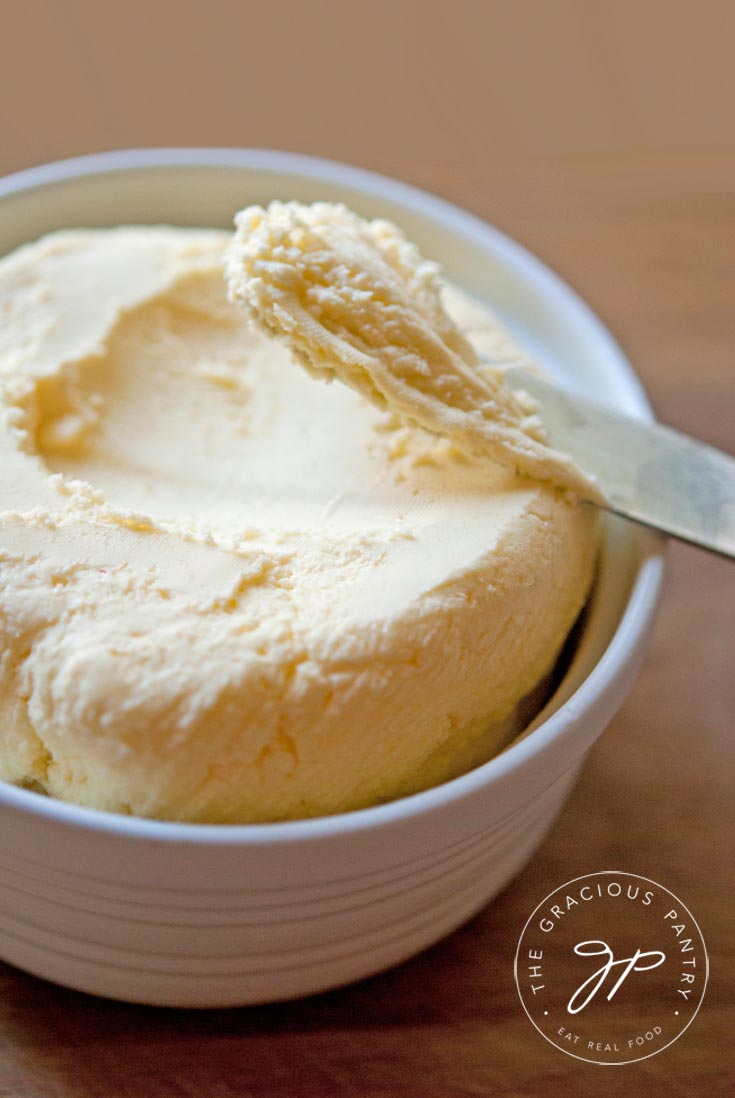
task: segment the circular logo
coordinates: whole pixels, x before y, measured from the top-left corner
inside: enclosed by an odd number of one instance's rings
[[[708,976],[708,958],[702,934],[691,912],[674,894],[652,880],[627,872],[605,871],[577,878],[556,889],[538,905],[523,929],[515,957],[515,978],[521,1001],[530,1021],[549,1042],[572,1057],[599,1064],[626,1064],[652,1056],[672,1044],[690,1024],[702,1003]]]

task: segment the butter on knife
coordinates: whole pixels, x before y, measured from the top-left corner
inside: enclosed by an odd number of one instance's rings
[[[547,480],[609,510],[725,555],[735,556],[735,460],[666,428],[630,419],[560,390],[528,371],[506,370],[484,364],[442,307],[439,266],[425,259],[395,225],[383,220],[366,221],[342,205],[272,202],[267,209],[253,205],[237,214],[235,235],[228,251],[227,277],[231,299],[245,307],[255,322],[270,335],[285,341],[298,361],[312,374],[326,380],[338,378],[381,407],[387,407],[405,420],[446,438],[464,452],[499,462],[536,479]]]

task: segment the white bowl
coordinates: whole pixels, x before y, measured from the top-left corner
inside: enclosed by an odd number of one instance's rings
[[[265,825],[207,826],[148,821],[82,809],[0,783],[0,957],[30,972],[87,992],[151,1004],[215,1006],[255,1003],[301,996],[357,979],[402,961],[458,927],[497,894],[535,852],[567,797],[588,751],[619,706],[636,672],[659,592],[662,569],[661,540],[642,530],[611,519],[607,525],[600,578],[576,655],[560,688],[528,733],[490,762],[437,788],[381,806],[322,819]],[[651,418],[645,396],[623,355],[597,319],[567,286],[520,246],[465,212],[416,189],[354,168],[283,153],[239,150],[152,150],[104,154],[37,168],[0,181],[0,254],[55,228],[136,223],[230,226],[233,213],[245,204],[279,198],[343,200],[365,215],[393,218],[464,288],[491,303],[523,342],[566,383],[637,416]]]

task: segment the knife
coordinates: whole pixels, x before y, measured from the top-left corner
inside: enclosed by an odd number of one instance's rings
[[[564,390],[528,369],[512,366],[504,377],[513,388],[526,390],[540,405],[539,413],[549,435],[549,444],[571,456],[583,472],[594,476],[605,498],[605,509],[701,547],[735,559],[735,458],[668,427],[628,417],[591,400]]]

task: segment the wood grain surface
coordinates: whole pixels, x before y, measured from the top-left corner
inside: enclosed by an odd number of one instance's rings
[[[111,147],[162,145],[274,146],[346,160],[417,183],[467,207],[521,240],[568,279],[608,323],[640,372],[661,418],[724,449],[735,450],[735,6],[728,0],[575,0],[304,2],[280,3],[69,0],[0,0],[0,171]],[[153,1098],[278,1096],[386,1098],[494,1095],[729,1096],[733,1087],[733,867],[735,720],[735,568],[721,559],[675,544],[648,660],[626,703],[595,750],[573,797],[537,857],[496,903],[444,942],[400,968],[352,987],[288,1005],[200,1013],[132,1007],[84,997],[0,965],[0,1098]],[[702,1010],[684,1037],[660,1055],[629,1067],[594,1067],[568,1058],[541,1040],[521,1010],[512,978],[515,943],[529,913],[550,889],[582,873],[612,867],[652,877],[681,896],[700,922],[711,956],[711,980]]]

